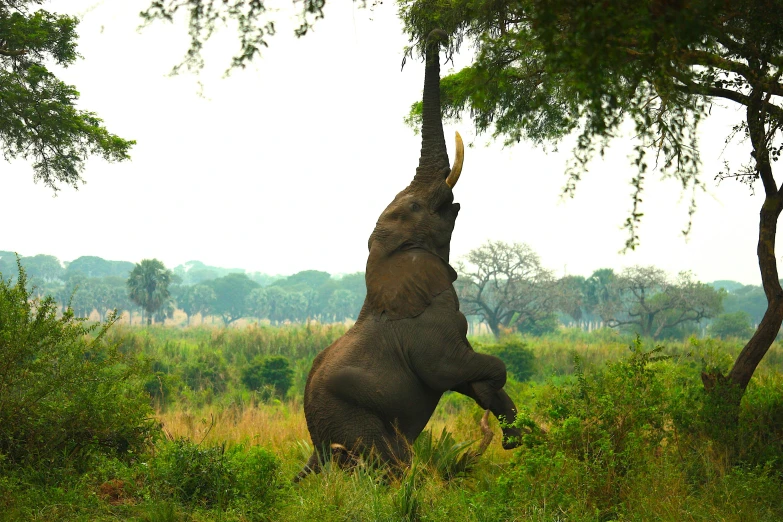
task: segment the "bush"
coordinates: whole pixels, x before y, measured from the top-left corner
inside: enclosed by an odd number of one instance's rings
[[[501,359],[506,366],[508,372],[518,381],[523,382],[530,379],[535,374],[535,356],[532,350],[528,348],[526,344],[517,338],[512,338],[500,344],[482,346],[476,342],[476,347],[484,351]]]
[[[75,318],[72,309],[66,309],[61,318],[57,318],[58,306],[51,296],[35,300],[26,287],[28,278],[20,265],[16,284],[0,279],[0,414],[0,465],[13,467],[25,465],[44,470],[70,465],[83,469],[91,454],[100,453],[127,456],[142,449],[156,430],[151,410],[139,379],[140,369],[136,361],[120,354],[116,346],[105,342],[103,337],[115,320],[113,315],[103,324],[85,325],[84,320]]]
[[[753,335],[754,331],[751,322],[751,317],[746,311],[738,311],[736,312],[720,314],[715,319],[708,327],[708,331],[711,336],[716,337],[725,338],[732,337],[744,339],[748,339]]]
[[[663,442],[669,435],[665,428],[670,419],[668,415],[666,389],[660,376],[649,364],[667,357],[659,355],[660,347],[644,353],[638,338],[632,347],[632,355],[627,359],[608,364],[605,370],[590,375],[584,372],[577,357],[574,382],[555,389],[541,402],[549,432],[540,431],[525,410],[519,411],[515,425],[525,432],[523,444],[515,455],[514,463],[499,481],[507,487],[527,491],[533,501],[578,518],[585,513],[595,513],[605,520],[621,518],[619,511],[628,500],[625,496],[631,482],[648,475],[652,466],[659,465],[658,455],[671,441]],[[575,491],[572,484],[581,484]]]
[[[166,444],[150,465],[158,494],[188,504],[225,509],[231,504],[244,499],[269,506],[274,500],[279,478],[279,463],[275,455],[260,447],[238,445],[226,450],[225,444],[203,448],[187,439],[178,439]]]
[[[293,376],[294,372],[287,358],[282,356],[269,356],[267,357],[258,357],[243,370],[241,380],[246,387],[251,390],[256,391],[265,386],[273,386],[275,390],[281,397],[284,396],[293,383]]]
[[[209,390],[215,393],[221,393],[225,391],[227,387],[228,375],[226,361],[219,352],[208,351],[199,355],[195,361],[191,361],[184,364],[182,370],[183,381],[194,391]]]

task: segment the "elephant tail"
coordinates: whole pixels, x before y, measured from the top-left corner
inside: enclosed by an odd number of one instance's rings
[[[295,484],[299,482],[313,472],[318,473],[320,470],[320,461],[317,452],[314,450],[312,454],[303,468],[293,479],[292,482]]]

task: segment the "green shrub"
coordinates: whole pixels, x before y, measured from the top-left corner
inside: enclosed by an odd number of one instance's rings
[[[629,481],[648,472],[669,435],[665,428],[668,421],[666,389],[657,371],[650,367],[651,363],[668,357],[659,355],[661,347],[645,352],[638,337],[631,347],[632,353],[628,358],[608,364],[605,369],[589,374],[585,372],[577,356],[575,363],[575,378],[572,382],[550,390],[540,404],[548,426],[548,432],[541,431],[523,409],[519,412],[515,423],[526,435],[511,467],[501,480],[505,485],[529,492],[535,502],[576,516],[577,512],[596,513],[606,520],[619,518]],[[573,484],[580,484],[579,488],[573,488]]]
[[[225,391],[227,387],[228,376],[227,365],[225,360],[219,352],[207,351],[197,356],[194,361],[186,362],[182,367],[182,378],[186,385],[194,391],[210,390],[214,393],[221,393]]]
[[[416,440],[413,446],[413,451],[416,460],[421,464],[430,468],[445,480],[451,479],[465,472],[479,460],[469,448],[475,441],[456,442],[452,434],[444,427],[437,440],[430,429],[423,431]]]
[[[76,319],[70,307],[58,318],[58,305],[51,296],[36,300],[26,288],[28,278],[20,265],[16,284],[0,279],[0,403],[0,465],[12,467],[26,465],[43,471],[69,465],[83,468],[91,455],[98,453],[126,456],[142,450],[156,430],[148,400],[142,388],[139,363],[119,353],[116,346],[105,342],[104,335],[116,319],[112,314],[105,324],[86,325],[82,319]]]
[[[257,358],[243,369],[241,379],[244,385],[249,389],[254,391],[262,389],[265,386],[273,386],[275,390],[281,397],[284,396],[293,383],[294,370],[290,366],[288,359],[282,356],[270,356]]]
[[[518,381],[523,382],[529,380],[535,373],[535,356],[532,350],[528,348],[526,343],[519,339],[511,337],[500,344],[495,344],[483,346],[479,343],[476,343],[476,347],[485,352],[500,358],[506,366],[508,372]]]
[[[158,494],[165,498],[171,498],[186,504],[225,509],[233,503],[244,500],[268,506],[273,503],[279,480],[279,462],[274,454],[258,446],[245,447],[241,444],[227,450],[225,444],[205,448],[186,439],[177,439],[164,445],[162,450],[151,463],[151,470]]]
[[[708,327],[708,332],[711,336],[716,337],[725,338],[732,337],[744,339],[749,339],[754,333],[750,315],[744,311],[739,311],[735,312],[720,314],[715,319]]]

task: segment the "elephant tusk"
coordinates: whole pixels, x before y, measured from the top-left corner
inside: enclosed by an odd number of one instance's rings
[[[455,186],[460,176],[464,159],[464,147],[462,139],[458,131],[455,134],[456,150],[454,163],[448,176],[445,181],[447,185],[451,188]]]
[[[490,410],[485,410],[485,412],[481,419],[480,423],[480,427],[483,433],[483,438],[476,453],[476,456],[480,456],[485,452],[493,438],[493,433],[490,428],[488,423],[488,419]]]

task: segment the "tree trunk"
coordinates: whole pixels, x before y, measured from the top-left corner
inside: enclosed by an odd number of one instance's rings
[[[499,339],[500,335],[499,322],[494,320],[488,320],[487,323],[491,330],[495,338],[495,339]]]
[[[702,379],[708,392],[726,397],[737,412],[742,397],[757,367],[770,348],[783,322],[783,291],[779,280],[775,252],[777,221],[783,207],[783,196],[774,179],[771,167],[766,135],[765,114],[760,90],[754,90],[751,94],[747,112],[748,131],[753,149],[757,172],[762,181],[766,196],[760,212],[759,233],[757,252],[763,287],[768,303],[767,309],[755,333],[741,351],[727,377],[717,374],[702,374]]]
[[[760,213],[759,238],[757,251],[762,279],[762,283],[768,302],[767,309],[755,333],[740,353],[728,375],[729,381],[743,392],[746,388],[758,365],[768,351],[775,339],[783,322],[783,291],[779,281],[774,248],[775,244],[777,221],[783,207],[781,203],[783,198],[776,194],[773,198],[767,197]]]

